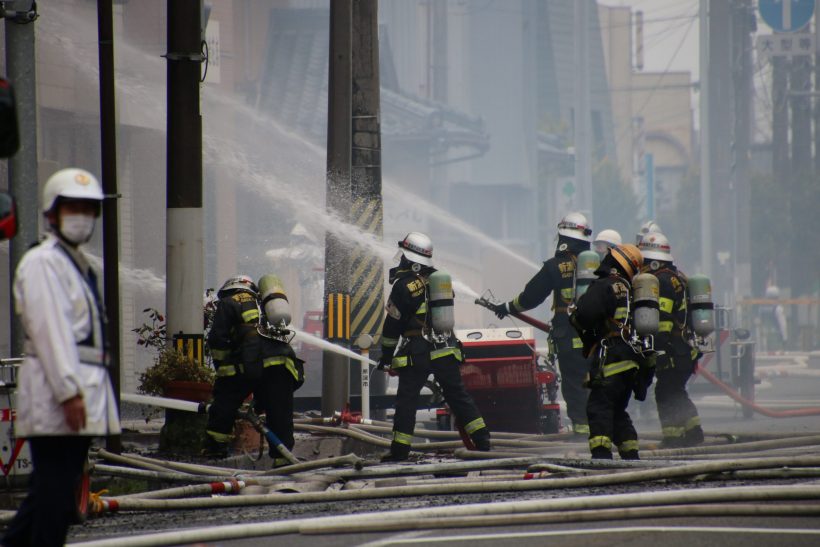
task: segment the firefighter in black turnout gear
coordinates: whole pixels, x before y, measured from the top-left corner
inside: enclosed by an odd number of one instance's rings
[[[386,307],[386,315],[382,329],[382,351],[378,369],[389,368],[399,379],[396,401],[391,451],[383,457],[383,461],[402,461],[408,458],[415,425],[419,394],[431,373],[442,389],[445,400],[464,430],[470,437],[478,450],[490,451],[490,433],[473,400],[464,387],[459,367],[463,360],[461,345],[451,332],[436,332],[431,319],[429,278],[436,270],[432,264],[432,243],[429,237],[417,232],[410,232],[399,244],[400,264],[389,271],[389,282],[393,285]]]
[[[646,376],[639,373],[640,369],[650,364],[628,343],[631,318],[631,279],[639,272],[642,262],[641,253],[635,245],[627,244],[611,248],[596,272],[599,278],[592,282],[584,295],[580,299],[570,319],[583,339],[585,355],[594,356],[589,381],[590,392],[587,407],[590,431],[589,445],[593,459],[612,459],[612,445],[616,445],[622,459],[639,459],[637,433],[626,410],[633,391],[645,396]]]
[[[213,399],[209,412],[203,455],[214,458],[225,457],[234,438],[233,431],[238,409],[251,393],[254,397],[254,405],[257,413],[264,413],[266,425],[282,442],[289,451],[294,447],[293,426],[293,392],[300,386],[298,369],[302,365],[287,341],[260,336],[260,325],[267,325],[267,319],[261,309],[257,286],[249,276],[240,275],[229,279],[218,292],[218,302],[208,340],[216,371]],[[269,446],[269,454],[276,467],[288,463],[273,446]]]
[[[561,376],[561,390],[574,434],[587,436],[589,431],[586,409],[588,393],[582,384],[590,368],[590,360],[582,356],[582,342],[568,321],[568,307],[574,300],[575,273],[578,254],[589,249],[592,232],[583,213],[572,212],[564,216],[558,225],[558,237],[554,257],[547,260],[518,296],[510,302],[495,305],[493,310],[498,318],[502,319],[512,312],[522,312],[535,308],[545,301],[549,294],[553,292],[553,317],[551,323],[550,344],[556,352]]]
[[[686,384],[695,371],[699,352],[688,342],[693,336],[688,320],[687,277],[674,265],[668,240],[662,233],[649,233],[644,236],[638,246],[644,258],[644,271],[655,275],[659,282],[659,307],[660,315],[659,330],[655,338],[655,347],[666,352],[657,357],[655,371],[656,375],[655,396],[663,436],[662,446],[669,448],[694,446],[703,443],[704,435],[697,409],[687,394]]]

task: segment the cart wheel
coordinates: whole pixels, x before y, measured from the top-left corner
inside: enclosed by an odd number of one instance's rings
[[[90,499],[90,477],[88,460],[86,460],[80,480],[76,487],[75,496],[77,507],[77,516],[78,522],[84,522],[88,516],[88,512]]]

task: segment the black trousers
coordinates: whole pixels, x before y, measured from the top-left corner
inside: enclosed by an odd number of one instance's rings
[[[625,442],[628,449],[633,444],[637,450],[637,434],[627,410],[634,386],[637,369],[631,369],[606,378],[600,377],[592,381],[587,407],[590,431],[590,448],[594,451],[594,445],[606,447],[607,442],[610,447],[614,444],[620,451]]]
[[[552,340],[556,348],[561,381],[561,392],[567,408],[567,414],[573,425],[588,424],[587,411],[588,389],[583,386],[584,379],[590,370],[590,359],[584,357],[581,348],[573,348],[572,337],[563,337]]]
[[[399,383],[397,391],[393,431],[406,435],[411,436],[415,427],[417,407],[420,392],[431,373],[442,388],[445,400],[458,421],[464,426],[482,417],[472,398],[466,390],[461,377],[459,362],[454,356],[441,357],[434,360],[429,360],[429,354],[412,355],[412,364],[399,369]],[[470,434],[473,439],[489,439],[489,432],[485,426]]]
[[[282,442],[287,449],[292,450],[294,446],[293,427],[293,403],[295,379],[283,364],[264,368],[261,379],[250,379],[241,374],[234,376],[216,378],[213,394],[214,399],[209,409],[209,413],[207,429],[224,435],[232,435],[239,407],[250,394],[254,395],[256,411],[265,413],[267,426]],[[269,446],[269,454],[273,459],[281,456],[275,447]]]
[[[31,451],[33,466],[28,493],[9,526],[2,540],[3,546],[26,546],[47,547],[64,545],[69,526],[78,521],[76,489],[81,479],[92,437],[82,436],[55,436],[53,437],[33,437],[28,440]]]
[[[692,419],[698,417],[697,408],[689,397],[686,388],[686,384],[694,372],[696,363],[686,354],[672,355],[669,363],[659,367],[656,371],[656,378],[655,395],[660,422],[665,438],[684,437],[687,425],[691,423]]]

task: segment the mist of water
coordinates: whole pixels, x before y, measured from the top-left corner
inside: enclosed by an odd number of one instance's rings
[[[304,342],[347,357],[376,366],[378,363],[366,357],[359,353],[335,344],[300,330],[294,329],[291,325],[290,329],[295,333],[295,338]]]
[[[203,117],[207,128],[214,127],[204,138],[205,162],[237,173],[236,180],[273,204],[284,204],[314,234],[329,232],[388,263],[395,253],[395,248],[328,211],[323,205],[325,150],[285,127],[274,118],[252,107],[243,98],[220,94],[215,88],[204,86],[202,100],[214,110]],[[117,64],[116,86],[119,94],[142,116],[148,116],[147,126],[164,127],[165,94],[164,90],[165,60],[158,55],[153,55],[120,40],[117,45],[118,58],[128,60]],[[61,36],[60,27],[55,21],[71,20],[75,28],[88,27],[89,32],[95,31],[90,21],[78,17],[69,10],[59,10],[60,17],[48,17],[43,39],[67,52],[78,70],[92,81],[98,80],[97,52],[94,47]],[[477,228],[458,220],[425,200],[400,189],[397,185],[386,182],[385,191],[406,204],[415,204],[419,212],[429,215],[483,244],[497,249],[531,267],[536,266],[484,234]],[[165,281],[150,271],[121,266],[123,282],[140,286],[153,292],[162,292]],[[248,133],[243,134],[243,145],[216,137],[224,116],[239,116]],[[473,299],[478,293],[460,280],[454,279],[454,290]],[[246,144],[254,142],[265,143],[263,154],[254,155]],[[145,74],[155,75],[153,80]]]

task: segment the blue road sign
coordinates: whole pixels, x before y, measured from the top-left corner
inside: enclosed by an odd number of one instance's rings
[[[815,7],[815,0],[759,0],[759,10],[762,18],[774,31],[783,32],[789,32],[802,29],[811,19],[813,15]]]

